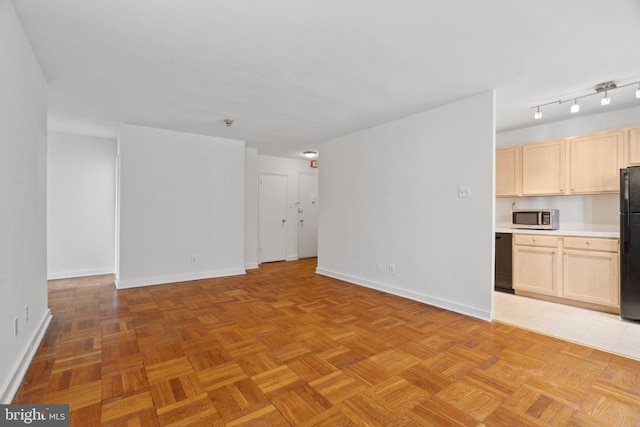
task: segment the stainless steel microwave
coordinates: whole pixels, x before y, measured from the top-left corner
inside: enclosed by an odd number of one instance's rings
[[[559,228],[559,211],[556,209],[521,209],[512,211],[512,228],[553,230]]]

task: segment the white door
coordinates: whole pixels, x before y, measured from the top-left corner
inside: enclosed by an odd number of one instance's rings
[[[299,258],[317,257],[317,227],[318,185],[318,174],[299,173],[298,198],[298,254]]]
[[[260,180],[259,195],[259,242],[260,246],[259,253],[260,262],[282,261],[286,259],[286,219],[287,207],[288,175],[261,173],[259,178]]]

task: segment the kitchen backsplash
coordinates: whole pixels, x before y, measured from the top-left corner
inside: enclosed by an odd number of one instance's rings
[[[515,203],[515,209],[527,209],[531,208],[538,209],[560,209],[560,226],[564,225],[609,225],[616,226],[619,222],[619,194],[607,194],[605,195],[562,196],[542,197],[500,198],[496,198],[496,224],[505,224],[511,222],[512,203]]]

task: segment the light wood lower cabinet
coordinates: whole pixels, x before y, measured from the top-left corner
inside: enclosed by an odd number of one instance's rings
[[[617,239],[607,239],[573,238],[565,237],[563,247],[563,290],[562,295],[567,298],[606,306],[619,307],[619,278],[618,245]]]
[[[515,290],[525,293],[584,303],[609,310],[619,309],[619,278],[618,239],[518,234],[513,235],[513,286]]]
[[[554,236],[522,235],[513,235],[513,289],[548,295],[559,295],[561,277],[559,268],[561,260],[559,253],[559,238]]]

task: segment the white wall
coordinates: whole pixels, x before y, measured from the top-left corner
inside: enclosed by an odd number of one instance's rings
[[[492,317],[494,186],[494,92],[487,92],[476,96],[397,121],[324,142],[320,146],[322,157],[320,181],[318,273],[399,295],[483,319]],[[471,198],[458,198],[458,186],[471,185]],[[389,275],[389,264],[395,265],[395,275]]]
[[[10,1],[0,0],[0,196],[2,200],[0,216],[0,403],[10,403],[17,389],[50,319],[47,303],[46,219],[46,120],[47,84]],[[18,337],[14,336],[14,320],[18,318]],[[25,306],[29,306],[29,319],[27,322]]]
[[[61,133],[50,132],[48,136],[47,183],[48,204],[47,215],[48,259],[48,278],[53,279],[115,273],[115,196],[117,140]]]
[[[303,173],[318,174],[318,168],[311,168],[309,160],[302,160],[270,156],[258,155],[258,173],[265,173],[282,174],[288,176],[288,202],[287,219],[286,223],[287,227],[287,247],[286,260],[294,260],[298,259],[298,213],[296,203],[298,200],[298,174]]]
[[[122,125],[119,140],[120,170],[119,193],[119,270],[117,274],[118,287],[123,288],[231,275],[244,273],[244,249],[245,151],[244,142],[240,141],[130,125]]]
[[[258,158],[257,149],[247,147],[245,150],[245,269],[258,268],[259,264],[258,245],[259,204],[258,183]]]
[[[500,198],[496,200],[496,223],[509,223],[511,219],[510,215],[512,202],[516,202],[516,208],[556,208],[560,210],[560,225],[569,227],[584,225],[593,225],[597,227],[612,228],[618,228],[619,214],[618,195],[613,195],[586,195],[542,197],[508,198]],[[612,129],[640,125],[640,106],[628,109],[605,112],[599,114],[572,118],[565,120],[497,134],[496,139],[496,147],[505,147],[579,135]]]

